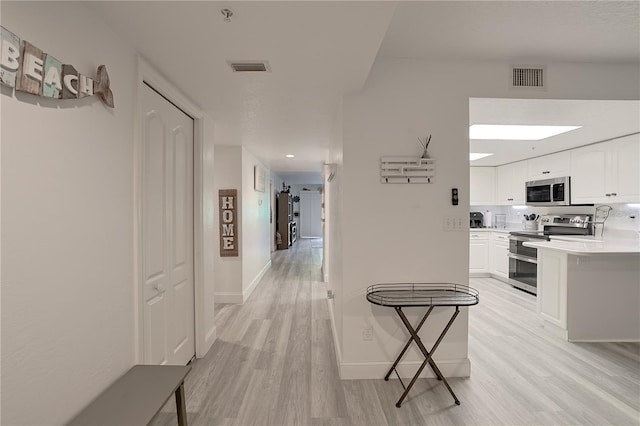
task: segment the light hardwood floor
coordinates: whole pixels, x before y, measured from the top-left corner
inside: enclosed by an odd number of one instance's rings
[[[453,378],[449,380],[462,405],[456,406],[443,385],[434,379],[419,379],[400,409],[394,405],[402,390],[397,380],[339,380],[328,311],[320,270],[322,250],[316,240],[299,240],[291,249],[274,253],[273,266],[244,305],[216,305],[217,340],[205,358],[196,360],[186,383],[188,419],[191,425],[385,425],[475,424],[490,425],[538,424],[547,425],[570,424],[640,424],[640,345],[635,343],[598,344],[568,343],[547,334],[535,312],[535,297],[496,280],[485,278],[471,280],[471,285],[480,291],[480,304],[470,309],[469,356],[473,370],[470,378]],[[174,404],[171,399],[152,424],[176,425]],[[607,312],[593,312],[605,321]]]

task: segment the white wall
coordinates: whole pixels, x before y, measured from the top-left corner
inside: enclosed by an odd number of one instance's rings
[[[134,99],[136,76],[136,53],[79,3],[2,2],[2,25],[64,62],[72,64],[82,73],[94,74],[99,64],[107,64],[115,101],[115,109],[106,108],[97,97],[76,101],[57,101],[2,90],[2,225],[2,424],[60,424],[66,421],[134,363],[133,210],[133,169]]]
[[[238,189],[238,209],[239,257],[219,257],[219,247],[215,253],[216,262],[215,271],[215,298],[217,303],[243,303],[251,294],[271,264],[270,251],[271,224],[269,220],[270,196],[267,181],[264,192],[254,191],[254,165],[260,165],[265,170],[266,176],[271,176],[270,171],[251,153],[241,146],[215,145],[215,182],[216,194],[219,189]],[[219,226],[217,226],[217,235],[219,235]]]
[[[549,87],[545,92],[509,89],[508,63],[478,62],[450,63],[380,58],[375,63],[363,92],[344,99],[343,171],[340,177],[342,200],[343,295],[335,304],[342,304],[341,373],[343,378],[380,377],[406,339],[406,333],[391,309],[371,306],[364,298],[367,286],[377,282],[432,281],[468,283],[468,234],[464,232],[443,232],[443,216],[460,216],[466,219],[469,210],[468,121],[469,97],[497,97],[589,99],[637,99],[639,91],[638,68],[631,65],[547,64]],[[428,185],[384,185],[379,183],[379,160],[384,155],[420,155],[416,138],[425,134],[434,135],[428,151],[437,162],[436,183]],[[466,375],[469,371],[467,352],[468,316],[465,310],[459,317],[434,357],[442,361],[444,375]],[[440,312],[432,320],[439,325],[425,327],[426,342],[431,344],[449,314]],[[451,190],[458,187],[462,196],[459,206],[450,205]],[[374,340],[367,342],[362,340],[362,327],[373,326]],[[413,350],[407,357],[409,362],[420,359]]]
[[[244,244],[242,240],[244,229],[242,222],[244,203],[239,202],[237,208],[239,252],[238,257],[221,257],[219,247],[219,224],[215,223],[216,237],[215,266],[214,270],[215,276],[215,297],[216,303],[243,303],[242,278],[242,260]],[[242,146],[215,145],[214,152],[214,178],[215,194],[221,189],[237,189],[237,201],[242,200],[243,191],[242,178]],[[216,196],[215,211],[219,210],[218,200]],[[220,216],[216,213],[216,222]]]
[[[204,345],[197,356],[202,358],[212,345],[216,337],[214,304],[215,296],[215,270],[216,256],[219,252],[218,227],[217,219],[218,215],[218,193],[215,187],[215,162],[214,131],[213,119],[206,116],[203,120],[202,158],[201,162],[202,184],[202,224],[203,228],[202,243],[202,266],[203,296],[202,304],[204,308]]]
[[[264,192],[254,191],[254,166],[258,165],[263,168],[268,177],[269,171],[254,155],[242,147],[242,226],[243,230],[241,234],[242,242],[242,288],[244,302],[248,298],[258,284],[261,278],[271,265],[270,234],[270,225],[269,218],[270,200],[269,191],[267,182]]]

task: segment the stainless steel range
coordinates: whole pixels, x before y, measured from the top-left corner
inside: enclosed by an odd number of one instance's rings
[[[541,218],[543,231],[519,231],[511,232],[509,238],[509,283],[515,287],[537,295],[537,249],[524,246],[524,242],[548,240],[550,235],[593,235],[593,223],[591,215],[548,215]]]

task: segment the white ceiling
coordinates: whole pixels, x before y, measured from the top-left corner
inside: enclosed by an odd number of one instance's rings
[[[581,128],[559,135],[538,141],[486,140],[470,140],[470,152],[494,153],[494,155],[471,162],[472,166],[494,166],[569,149],[621,136],[640,132],[640,101],[559,100],[537,99],[481,99],[471,98],[469,110],[470,124],[562,125],[581,126]]]
[[[289,1],[124,1],[86,1],[86,5],[91,8],[190,98],[215,119],[217,142],[245,146],[276,172],[320,172],[327,155],[340,100],[344,94],[356,92],[363,87],[376,56],[463,59],[551,60],[605,62],[640,62],[639,1],[610,2],[474,1],[469,2]],[[267,74],[232,74],[227,62],[237,60],[269,60],[272,72]],[[231,23],[224,23],[219,9],[230,7],[234,13]],[[284,154],[296,154],[294,159],[285,159]]]
[[[598,62],[638,62],[640,58],[640,2],[636,1],[418,1],[399,3],[378,55],[390,57],[407,57],[433,59],[528,60]]]
[[[319,171],[326,160],[336,113],[343,94],[360,90],[365,82],[396,4],[383,2],[257,2],[163,1],[119,2],[85,2],[124,38],[129,40],[146,59],[182,89],[184,93],[215,119],[217,142],[244,146],[275,171]],[[227,61],[268,60],[272,73],[233,73]],[[231,23],[224,23],[220,9],[230,7],[234,13]],[[295,160],[285,159],[284,154],[295,154]]]

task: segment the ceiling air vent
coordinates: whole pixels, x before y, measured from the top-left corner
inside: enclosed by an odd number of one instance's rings
[[[512,81],[511,83],[512,87],[519,87],[542,88],[544,87],[544,68],[540,67],[512,67]]]
[[[230,65],[234,72],[270,72],[270,68],[268,62],[264,61],[254,61],[250,62],[230,62]]]

